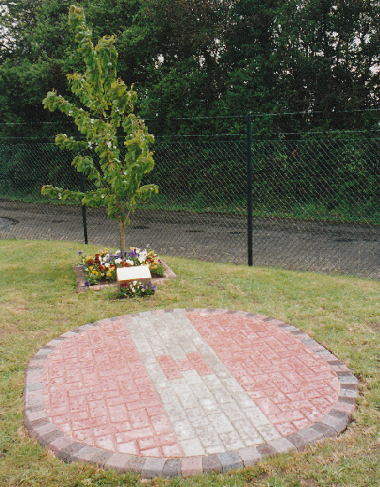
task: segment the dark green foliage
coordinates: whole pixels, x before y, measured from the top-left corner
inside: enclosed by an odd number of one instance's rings
[[[308,119],[301,115],[293,118],[278,116],[253,120],[254,133],[269,135],[276,133],[302,133],[310,127],[322,130],[373,129],[378,119],[378,113],[364,110],[377,108],[379,102],[380,4],[374,0],[348,0],[344,2],[333,0],[311,0],[307,2],[271,0],[163,0],[78,0],[77,4],[84,8],[96,39],[108,33],[116,35],[116,47],[119,53],[119,73],[128,85],[134,83],[140,95],[140,112],[144,118],[161,118],[160,134],[173,132],[172,119],[185,116],[243,115],[249,111],[277,115],[284,112],[307,112]],[[0,53],[0,112],[4,122],[58,121],[62,119],[44,114],[39,102],[46,92],[54,88],[70,100],[65,78],[66,74],[84,68],[67,27],[67,13],[70,2],[64,1],[22,0],[15,2],[4,0],[3,4],[9,8],[9,14],[2,16],[5,38]],[[15,136],[15,132],[3,127],[3,136]],[[34,135],[45,135],[40,126],[33,128]],[[18,130],[17,136],[29,135],[24,127]],[[184,125],[178,124],[173,129],[186,132]]]
[[[47,181],[52,185],[56,185],[69,187],[75,190],[79,190],[79,176],[75,169],[71,166],[72,154],[65,153],[53,144],[48,144],[28,143],[30,144],[0,145],[0,197],[6,199],[14,198],[18,199],[35,201],[41,199],[41,186]]]

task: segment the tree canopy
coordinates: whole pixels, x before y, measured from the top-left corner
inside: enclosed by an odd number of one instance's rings
[[[119,73],[127,84],[134,83],[140,98],[139,112],[143,117],[163,120],[186,116],[244,115],[249,110],[258,113],[279,114],[283,112],[308,113],[292,120],[292,131],[301,130],[307,117],[324,129],[363,129],[373,124],[374,114],[367,110],[379,107],[380,89],[380,3],[375,0],[260,0],[78,0],[77,4],[85,9],[88,22],[97,39],[109,33],[115,35],[119,59]],[[54,119],[43,111],[40,101],[48,90],[55,89],[69,97],[65,83],[66,74],[83,68],[67,27],[68,0],[5,0],[1,3],[8,9],[2,13],[2,40],[0,50],[0,108],[3,122],[40,122]],[[268,130],[288,130],[287,121],[280,117],[273,117],[267,125]],[[161,131],[172,130],[170,122],[158,124]],[[262,120],[253,129],[260,131]],[[25,135],[25,128],[21,127],[19,132]],[[352,116],[352,110],[357,110],[357,116]]]
[[[120,239],[120,248],[122,259],[125,253],[125,225],[129,223],[129,217],[140,200],[145,200],[159,189],[153,184],[141,185],[143,176],[154,168],[154,163],[150,146],[154,141],[154,137],[148,131],[143,120],[137,118],[133,112],[137,99],[136,92],[126,86],[122,79],[117,77],[117,62],[118,54],[115,48],[113,36],[103,36],[94,47],[92,40],[92,33],[86,24],[83,8],[71,5],[69,13],[69,25],[75,33],[75,40],[86,68],[84,73],[76,72],[67,76],[70,88],[80,105],[69,102],[55,90],[49,92],[43,101],[44,107],[53,112],[57,110],[74,120],[79,132],[86,140],[78,140],[66,134],[57,134],[55,140],[57,145],[62,148],[81,152],[89,148],[97,155],[97,162],[92,155],[77,154],[71,163],[80,172],[84,173],[93,184],[93,188],[86,191],[75,191],[49,185],[43,186],[41,193],[55,198],[80,202],[85,205],[97,207],[106,207],[109,216],[118,222]],[[124,147],[122,152],[118,128],[123,130]]]

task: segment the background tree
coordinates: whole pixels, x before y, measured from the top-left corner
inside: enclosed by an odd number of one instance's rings
[[[373,126],[375,113],[361,110],[377,108],[380,100],[380,3],[376,0],[288,0],[160,0],[78,0],[78,4],[86,10],[87,21],[98,38],[108,33],[116,34],[116,47],[119,53],[119,73],[128,85],[133,82],[141,94],[138,109],[145,118],[161,118],[159,129],[168,134],[173,128],[172,122],[162,123],[165,118],[217,115],[243,115],[249,110],[259,113],[268,113],[276,117],[261,118],[254,128],[257,133],[303,131],[309,122],[320,129],[360,129]],[[19,0],[3,0],[10,12],[2,18],[2,25],[10,30],[0,49],[0,113],[3,121],[52,121],[48,114],[42,112],[38,101],[53,85],[70,100],[72,95],[64,86],[65,74],[83,69],[83,62],[74,48],[73,41],[66,33],[67,0]],[[280,117],[280,112],[308,112],[310,116]],[[25,126],[21,126],[18,136],[25,136]],[[354,118],[347,112],[353,110],[358,110]],[[187,130],[182,123],[174,129]],[[43,134],[38,126],[38,137]]]
[[[85,140],[79,141],[62,133],[56,136],[56,144],[62,148],[79,151],[90,148],[98,155],[99,163],[95,162],[93,157],[86,155],[76,155],[72,163],[79,172],[83,172],[94,185],[95,189],[84,192],[49,186],[42,187],[42,194],[61,199],[73,200],[94,207],[106,206],[110,217],[118,221],[120,240],[120,248],[123,258],[125,253],[125,225],[129,222],[129,218],[139,200],[144,200],[159,189],[153,184],[141,186],[143,175],[153,170],[154,162],[149,146],[155,139],[149,134],[143,121],[137,118],[133,112],[137,99],[137,94],[132,88],[128,90],[124,82],[116,75],[117,55],[114,37],[103,36],[95,47],[91,40],[91,30],[86,26],[83,8],[71,6],[69,13],[69,24],[76,33],[75,39],[86,67],[84,74],[75,73],[68,76],[71,91],[77,96],[82,106],[78,106],[57,94],[56,90],[49,92],[43,102],[45,107],[52,111],[58,110],[72,118]],[[124,133],[124,150],[119,146],[118,131],[120,127]]]
[[[309,126],[326,129],[348,129],[367,128],[372,122],[372,115],[368,112],[358,112],[370,108],[377,108],[380,100],[379,93],[380,78],[379,63],[379,26],[380,4],[372,0],[339,2],[335,0],[292,0],[285,2],[274,0],[240,0],[233,3],[224,42],[224,48],[220,62],[226,66],[231,88],[223,93],[220,103],[228,114],[236,107],[241,111],[247,106],[255,112],[277,115],[283,112],[310,112],[311,116],[259,118],[255,129],[256,133],[263,131],[275,133],[304,131]],[[351,110],[358,110],[353,118]]]
[[[295,111],[310,111],[314,113],[313,123],[323,124],[325,129],[366,129],[366,123],[372,119],[369,113],[364,114],[359,112],[366,109],[378,107],[379,100],[379,56],[380,52],[379,37],[380,6],[378,2],[349,0],[342,2],[334,0],[312,0],[300,2],[296,0],[287,4],[281,12],[280,22],[282,27],[279,37],[279,44],[283,46],[283,55],[288,75],[288,83],[294,87],[294,92],[291,98],[291,108]],[[352,110],[357,111],[356,116],[352,116]],[[326,117],[320,117],[321,112]]]

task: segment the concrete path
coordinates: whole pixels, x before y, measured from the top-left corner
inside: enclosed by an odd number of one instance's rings
[[[25,423],[31,435],[61,458],[70,461],[87,461],[107,468],[136,471],[146,478],[157,476],[193,475],[201,472],[220,471],[250,466],[264,456],[291,450],[303,450],[307,444],[341,433],[347,426],[355,408],[358,386],[356,379],[346,366],[307,335],[292,326],[268,317],[226,310],[178,309],[154,311],[111,318],[70,331],[50,342],[36,353],[27,367],[25,393]]]

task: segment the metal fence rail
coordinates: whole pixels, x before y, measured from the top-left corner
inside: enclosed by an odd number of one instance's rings
[[[247,264],[247,187],[252,200],[252,261],[253,265],[274,266],[289,269],[355,274],[376,279],[380,279],[380,166],[380,138],[371,138],[288,140],[253,140],[251,145],[252,155],[251,183],[247,185],[247,141],[216,137],[204,139],[189,138],[159,139],[155,145],[155,169],[145,180],[158,184],[160,192],[136,211],[126,232],[127,241],[130,245],[144,247],[148,244],[164,255],[173,255],[219,262]],[[41,196],[40,191],[43,183],[79,190],[79,177],[70,164],[72,155],[57,148],[54,144],[31,143],[26,144],[0,145],[0,238],[62,239],[83,242],[82,216],[80,207],[52,202]],[[118,225],[108,218],[103,210],[87,208],[88,242],[111,247],[118,247]]]

